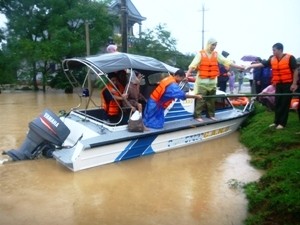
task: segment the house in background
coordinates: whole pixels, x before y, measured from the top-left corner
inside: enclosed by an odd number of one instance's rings
[[[146,20],[146,17],[143,17],[131,1],[132,0],[126,0],[128,14],[127,19],[128,17],[128,31],[127,29],[128,37],[129,39],[134,36],[133,32],[133,28],[135,24],[138,24],[139,26],[139,36],[142,31],[142,21]],[[113,0],[110,5],[109,11],[112,13],[121,17],[121,0]],[[119,26],[114,28],[114,33],[118,35],[121,35],[121,26]]]

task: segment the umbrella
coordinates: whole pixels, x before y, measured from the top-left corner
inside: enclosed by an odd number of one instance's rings
[[[108,73],[117,71],[131,68],[135,70],[153,72],[168,72],[175,73],[178,69],[154,58],[150,57],[132,54],[119,52],[109,53],[86,57],[85,60],[91,63],[102,71]]]
[[[254,62],[258,57],[253,55],[246,55],[242,57],[241,60],[244,61]]]

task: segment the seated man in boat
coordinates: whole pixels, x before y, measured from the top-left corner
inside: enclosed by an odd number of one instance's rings
[[[123,94],[124,90],[124,88],[121,84],[116,73],[112,73],[108,75],[108,76],[112,83],[108,83],[106,88],[102,93],[103,98],[102,103],[103,107],[107,114],[108,118],[110,122],[115,123],[120,122],[121,118],[121,111],[122,101],[126,101],[127,97],[127,94]]]
[[[200,95],[193,95],[186,93],[179,88],[179,83],[186,78],[185,72],[180,69],[175,72],[174,76],[170,75],[160,81],[160,82],[154,91],[153,91],[148,100],[144,112],[144,117],[143,121],[145,126],[149,128],[153,128],[158,129],[163,128],[164,122],[164,110],[170,105],[172,101],[176,98],[184,100],[187,98],[193,98],[200,99],[203,97]]]

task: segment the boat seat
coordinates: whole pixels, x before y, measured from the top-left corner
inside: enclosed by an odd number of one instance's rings
[[[95,109],[90,109],[86,111],[86,114],[97,119],[103,120],[107,120],[107,114],[103,108],[97,108]]]
[[[141,86],[140,91],[141,94],[147,99],[148,99],[153,91],[157,86],[158,85],[149,85],[147,86]]]

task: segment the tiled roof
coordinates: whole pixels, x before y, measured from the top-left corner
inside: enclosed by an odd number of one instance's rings
[[[128,14],[128,18],[132,20],[136,20],[134,21],[139,22],[146,20],[146,17],[143,17],[139,12],[132,2],[130,1],[132,0],[126,0],[127,2]],[[110,4],[110,8],[114,11],[114,8],[119,7],[120,9],[121,4],[121,0],[115,0]]]

